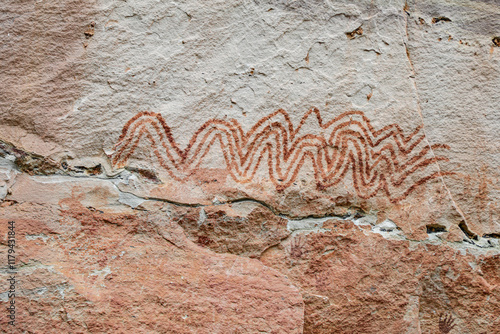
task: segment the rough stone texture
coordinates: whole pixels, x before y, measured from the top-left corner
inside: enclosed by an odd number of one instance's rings
[[[304,1],[300,0],[242,1],[36,1],[7,0],[0,4],[0,60],[0,279],[0,304],[7,305],[7,221],[17,222],[18,324],[13,332],[2,313],[0,332],[185,333],[447,333],[439,314],[451,316],[456,326],[448,333],[500,333],[500,139],[500,4],[496,1]]]
[[[500,273],[499,256],[487,252],[472,254],[447,243],[418,244],[407,240],[388,240],[370,231],[370,226],[357,226],[352,223],[329,220],[322,227],[330,231],[322,233],[298,234],[286,245],[269,250],[261,258],[263,263],[286,273],[302,289],[306,311],[304,331],[310,333],[334,333],[347,332],[370,333],[438,333],[438,315],[442,312],[450,312],[456,319],[456,333],[495,333],[499,327],[500,298],[498,281]],[[488,274],[483,271],[487,268]]]
[[[20,267],[18,272],[19,286],[23,292],[17,299],[18,307],[17,315],[19,324],[13,333],[23,333],[27,330],[39,333],[58,333],[62,332],[81,333],[152,333],[230,333],[257,332],[276,333],[302,333],[304,305],[299,291],[285,276],[256,260],[224,254],[219,255],[195,245],[186,239],[178,224],[167,222],[168,206],[155,214],[111,214],[85,208],[79,203],[80,193],[75,192],[74,196],[60,201],[67,211],[50,205],[20,204],[1,208],[2,216],[16,221]],[[2,220],[2,236],[7,235],[7,221]],[[1,328],[8,329],[7,319],[2,317]],[[8,275],[2,273],[2,292]],[[7,301],[7,293],[2,293],[2,305]],[[7,244],[4,236],[1,244]]]

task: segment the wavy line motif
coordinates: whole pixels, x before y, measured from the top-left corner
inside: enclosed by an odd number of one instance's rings
[[[195,132],[186,148],[182,150],[173,138],[171,129],[159,113],[147,112],[140,112],[127,122],[116,145],[112,160],[114,166],[123,168],[143,138],[148,140],[161,166],[175,179],[181,181],[189,177],[200,165],[214,143],[219,142],[229,173],[236,182],[245,183],[252,181],[260,165],[267,162],[269,177],[279,191],[288,187],[295,181],[300,170],[306,159],[311,160],[318,189],[322,190],[336,185],[343,180],[350,171],[352,175],[352,182],[358,196],[365,199],[375,196],[380,190],[393,201],[398,201],[404,198],[420,185],[430,180],[451,173],[440,173],[432,164],[440,160],[449,160],[442,156],[433,156],[432,150],[440,148],[449,149],[448,145],[440,144],[429,146],[425,144],[421,125],[407,136],[397,124],[390,124],[379,130],[374,129],[369,119],[360,111],[345,112],[327,123],[323,123],[320,113],[315,107],[306,113],[295,129],[287,112],[281,109],[261,119],[246,134],[236,119],[231,121],[212,119],[208,121]],[[316,126],[303,127],[306,122],[311,122],[311,115],[315,116]]]

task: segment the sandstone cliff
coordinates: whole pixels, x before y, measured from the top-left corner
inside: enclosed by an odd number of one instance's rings
[[[0,244],[0,333],[500,333],[500,2],[493,0],[332,1],[304,0],[182,1],[168,2],[144,0],[36,1],[6,0],[0,4]],[[8,309],[15,299],[15,326]]]

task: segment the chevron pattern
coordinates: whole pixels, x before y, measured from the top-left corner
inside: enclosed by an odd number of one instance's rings
[[[281,109],[259,120],[248,132],[244,132],[237,120],[210,119],[197,130],[185,148],[181,149],[173,138],[171,129],[159,113],[141,111],[125,124],[112,157],[114,167],[123,167],[141,142],[148,141],[161,166],[175,179],[181,181],[187,179],[200,165],[213,145],[218,142],[229,173],[236,182],[245,183],[253,181],[260,164],[267,166],[269,179],[280,191],[293,184],[306,159],[311,160],[318,189],[323,190],[338,185],[350,173],[353,186],[358,196],[367,199],[381,192],[395,202],[405,198],[417,187],[432,179],[452,173],[441,173],[435,164],[440,160],[449,160],[443,156],[434,156],[433,150],[450,148],[446,145],[440,144],[429,146],[426,142],[421,125],[406,136],[398,124],[390,124],[378,130],[374,129],[369,119],[360,111],[349,111],[324,124],[318,109],[313,108],[304,115],[297,127],[293,125],[287,112]]]

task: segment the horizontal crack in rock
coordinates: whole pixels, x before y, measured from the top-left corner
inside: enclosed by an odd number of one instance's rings
[[[473,240],[478,240],[478,236],[469,229],[467,225],[463,220],[462,222],[460,222],[458,226],[467,237]]]
[[[14,163],[18,167],[20,171],[28,173],[30,175],[42,175],[53,174],[57,172],[60,168],[56,162],[51,159],[42,156],[35,153],[28,152],[24,150],[17,148],[13,144],[0,140],[0,156],[6,158],[7,155],[11,155],[15,157]]]
[[[24,172],[30,175],[42,175],[46,176],[55,175],[64,175],[68,177],[97,179],[110,181],[118,179],[121,173],[111,176],[105,174],[100,164],[90,168],[79,166],[69,167],[64,161],[60,164],[47,157],[18,148],[14,145],[6,141],[0,140],[0,157],[7,158],[8,155],[14,156],[14,162],[21,172]],[[326,214],[322,215],[294,216],[286,213],[280,212],[274,207],[263,201],[251,198],[240,198],[212,204],[190,203],[184,203],[162,198],[143,196],[139,196],[131,192],[124,191],[116,187],[119,192],[133,195],[143,200],[158,201],[182,207],[208,207],[247,202],[251,202],[256,203],[266,208],[276,215],[289,220],[326,219],[328,218],[346,220],[359,218],[365,215],[357,209],[359,208],[350,208],[353,213],[344,215]],[[478,247],[485,248],[475,242],[479,240],[479,236],[470,230],[465,221],[461,221],[458,226],[468,238],[463,240]],[[427,225],[427,233],[447,232],[443,226]],[[500,239],[500,234],[496,233],[486,233],[482,238],[491,238]],[[156,181],[156,176],[154,172],[146,171],[151,181]],[[132,171],[142,174],[142,171]]]

